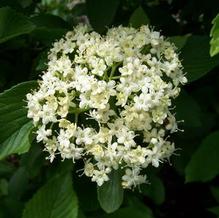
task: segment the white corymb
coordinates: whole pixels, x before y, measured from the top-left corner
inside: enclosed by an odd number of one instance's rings
[[[109,29],[106,35],[101,36],[84,25],[79,25],[74,30],[67,33],[65,37],[54,43],[48,55],[48,70],[42,74],[38,89],[27,95],[28,105],[28,117],[32,119],[36,129],[37,142],[43,141],[51,163],[58,154],[63,159],[70,159],[74,162],[79,159],[83,159],[85,164],[83,173],[100,186],[109,179],[109,174],[114,170],[122,170],[121,182],[124,188],[131,188],[145,182],[147,176],[142,173],[142,169],[146,168],[150,165],[157,167],[174,152],[174,143],[170,141],[170,134],[177,131],[177,122],[174,116],[172,101],[180,92],[180,85],[184,84],[187,80],[182,71],[182,66],[179,60],[175,47],[161,36],[159,32],[150,30],[148,26],[143,26],[139,29],[121,26]]]

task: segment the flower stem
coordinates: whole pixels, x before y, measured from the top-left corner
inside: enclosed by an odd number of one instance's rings
[[[120,64],[120,62],[119,62],[115,64],[114,64],[111,69],[111,74],[110,72],[109,80],[114,79],[113,75],[115,74],[117,68]]]

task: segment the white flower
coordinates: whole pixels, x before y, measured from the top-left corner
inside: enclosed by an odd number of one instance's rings
[[[89,177],[92,177],[94,172],[94,165],[93,164],[89,162],[85,162],[84,171],[85,175]]]
[[[54,107],[48,106],[50,105],[45,104],[45,106],[44,104],[41,112],[42,122],[45,125],[49,123],[50,122],[55,122],[57,121],[55,112]]]
[[[36,133],[37,135],[36,140],[37,138],[37,142],[44,141],[42,140],[46,141],[48,138],[48,136],[51,136],[52,132],[52,130],[50,129],[46,129],[45,125],[42,126],[38,129]]]
[[[124,172],[121,183],[124,188],[131,188],[146,182],[146,175],[141,175],[142,170],[150,165],[157,167],[166,159],[168,159],[175,150],[174,143],[166,140],[170,134],[178,130],[176,118],[170,111],[173,107],[172,100],[180,94],[180,88],[187,80],[182,70],[182,66],[176,52],[176,48],[162,37],[159,32],[151,31],[148,26],[143,26],[138,29],[121,26],[109,29],[106,35],[102,36],[85,25],[78,25],[74,30],[67,33],[65,37],[54,43],[48,55],[48,69],[41,77],[38,88],[27,95],[28,118],[32,119],[36,129],[36,137],[38,142],[43,141],[51,163],[58,154],[64,159],[70,159],[74,162],[80,158],[85,162],[84,173],[100,186],[109,180],[109,173],[113,170],[120,170]]]
[[[146,182],[146,175],[142,176],[144,175],[139,175],[140,171],[140,169],[139,168],[135,168],[131,169],[127,168],[129,169],[126,169],[125,174],[122,178],[122,183],[123,187],[128,188],[132,187],[132,186],[136,187],[136,186]]]
[[[93,173],[93,175],[91,180],[96,182],[98,186],[102,186],[103,183],[109,180],[109,178],[105,171],[104,170],[100,171],[98,170],[94,170]]]

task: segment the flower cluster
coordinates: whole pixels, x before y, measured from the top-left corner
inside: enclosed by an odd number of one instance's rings
[[[173,44],[164,39],[159,32],[151,30],[146,25],[138,29],[127,27],[118,27],[109,29],[106,35],[102,36],[84,25],[79,25],[74,30],[67,33],[65,37],[55,43],[49,53],[48,70],[42,74],[42,78],[39,82],[39,88],[31,93],[27,94],[28,106],[28,117],[32,118],[37,130],[36,133],[38,142],[44,142],[45,150],[49,152],[49,158],[51,163],[59,153],[63,159],[70,159],[74,162],[81,158],[84,162],[83,173],[100,186],[107,181],[112,170],[121,170],[123,174],[121,183],[124,188],[131,188],[145,182],[147,176],[141,171],[151,165],[157,167],[174,152],[174,143],[166,139],[170,134],[177,131],[177,124],[173,112],[172,100],[179,95],[181,85],[187,81],[182,71],[182,67]]]

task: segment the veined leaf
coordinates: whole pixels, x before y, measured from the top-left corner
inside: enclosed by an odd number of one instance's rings
[[[70,174],[62,175],[57,176],[52,179],[45,185],[40,189],[38,191],[33,197],[27,204],[23,214],[23,218],[77,218],[78,212],[78,205],[77,198],[73,190],[72,186],[72,182]]]
[[[25,82],[17,85],[8,90],[7,90],[0,94],[0,160],[11,154],[17,153],[20,154],[28,151],[30,144],[29,139],[29,135],[33,127],[32,123],[27,117],[27,110],[25,107],[25,96],[31,89],[35,87],[36,83],[36,82],[32,81],[28,82]]]
[[[219,53],[219,13],[213,20],[212,22],[213,26],[211,30],[210,35],[212,37],[210,43],[210,54],[212,57]]]
[[[2,7],[4,8],[0,8],[0,43],[4,42],[10,39],[23,34],[30,33],[35,27],[35,25],[31,22],[28,19],[28,18],[23,15],[18,13],[12,9],[11,9],[8,7]]]
[[[187,77],[189,81],[190,82],[194,81],[204,76],[205,75],[215,67],[219,64],[219,56],[218,56],[211,58],[209,54],[209,37],[205,36],[190,36],[187,40],[186,45],[182,48],[180,56],[181,60],[182,58],[182,62],[184,69],[184,70],[187,74]]]

